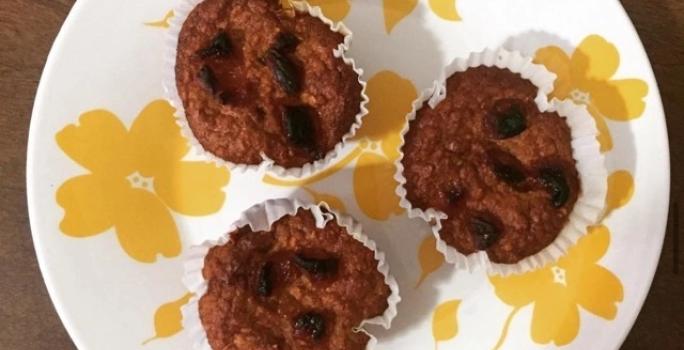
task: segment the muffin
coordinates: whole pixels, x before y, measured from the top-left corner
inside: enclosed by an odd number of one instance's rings
[[[424,210],[433,209],[445,214],[439,238],[465,256],[484,250],[492,263],[514,264],[541,251],[553,242],[567,223],[582,189],[582,185],[573,154],[571,130],[565,119],[554,112],[542,112],[535,101],[539,89],[530,81],[507,69],[481,66],[454,73],[446,81],[446,97],[433,108],[426,105],[419,109],[411,122],[402,148],[406,198],[413,206]]]
[[[384,272],[380,272],[382,263],[377,260],[373,245],[365,244],[332,218],[332,214],[317,207],[307,209],[300,207],[272,222],[270,229],[260,230],[247,225],[240,227],[229,233],[227,242],[211,247],[205,257],[201,273],[207,287],[198,304],[199,316],[211,349],[365,349],[371,337],[358,329],[364,321],[383,316],[392,301],[393,291]]]
[[[283,10],[279,0],[203,0],[191,11],[183,23],[178,36],[175,65],[175,86],[183,105],[187,122],[194,136],[204,149],[219,158],[234,164],[258,165],[267,158],[283,168],[298,168],[324,158],[351,132],[362,112],[363,88],[353,64],[347,63],[340,53],[345,40],[344,34],[331,30],[331,25],[307,13]]]

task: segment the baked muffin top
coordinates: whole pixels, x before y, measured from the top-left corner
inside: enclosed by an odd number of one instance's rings
[[[183,103],[188,123],[195,137],[206,150],[223,159],[238,164],[260,164],[264,154],[278,165],[288,168],[299,167],[322,158],[335,147],[350,130],[360,110],[362,88],[357,73],[339,57],[335,57],[333,52],[344,40],[343,35],[333,31],[319,19],[304,13],[284,11],[278,0],[204,0],[191,12],[182,27],[177,45],[176,80],[179,95]]]
[[[363,320],[382,315],[387,307],[390,290],[378,268],[378,262],[374,257],[374,252],[355,239],[333,220],[329,221],[324,228],[317,228],[311,211],[300,208],[296,215],[283,217],[275,222],[269,231],[253,232],[248,226],[232,232],[228,243],[211,249],[205,259],[203,274],[208,283],[208,289],[199,302],[200,317],[213,349],[349,349],[365,349],[370,336],[354,330]]]
[[[555,113],[540,112],[535,101],[538,90],[531,82],[508,70],[491,67],[478,67],[454,74],[447,79],[447,96],[433,109],[424,104],[410,125],[402,150],[407,197],[413,206],[426,210],[432,207],[448,215],[439,236],[448,244],[465,255],[484,250],[493,262],[512,264],[537,253],[553,242],[567,222],[580,192],[580,182],[573,155],[570,130],[564,118]]]

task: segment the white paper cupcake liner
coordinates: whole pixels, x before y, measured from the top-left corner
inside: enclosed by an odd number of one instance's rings
[[[190,248],[188,253],[183,280],[184,285],[193,295],[188,304],[182,308],[184,328],[193,340],[193,347],[197,350],[212,350],[201,322],[199,314],[199,300],[207,292],[208,284],[202,273],[205,256],[212,247],[226,244],[230,240],[229,233],[239,228],[248,226],[254,231],[269,231],[273,223],[283,217],[296,214],[299,208],[303,208],[310,211],[314,216],[317,227],[323,228],[331,219],[347,230],[348,234],[374,252],[374,257],[378,262],[377,269],[384,277],[385,283],[390,287],[391,293],[388,299],[388,307],[382,315],[369,319],[364,320],[355,331],[365,332],[371,337],[366,349],[373,349],[377,341],[375,337],[362,328],[366,325],[379,325],[389,330],[392,321],[397,313],[397,305],[400,301],[398,282],[389,273],[389,266],[383,253],[377,250],[376,243],[364,234],[360,223],[351,218],[332,209],[324,201],[320,205],[303,203],[297,200],[283,199],[274,199],[254,206],[244,212],[240,218],[228,228],[227,232],[216,238]]]
[[[406,209],[410,217],[419,217],[432,223],[432,229],[437,241],[437,250],[443,254],[447,262],[453,264],[458,268],[470,271],[481,268],[491,275],[503,275],[518,274],[533,270],[554,262],[565,254],[587,230],[587,226],[595,224],[599,221],[605,207],[605,198],[607,191],[607,171],[604,157],[600,151],[600,146],[597,140],[598,130],[594,120],[584,106],[580,106],[570,101],[549,101],[547,97],[553,90],[556,76],[541,65],[533,64],[531,58],[524,57],[520,53],[499,49],[475,53],[464,59],[457,59],[447,66],[439,80],[431,88],[425,89],[413,105],[413,110],[406,116],[409,122],[415,119],[417,111],[426,103],[431,108],[435,108],[446,96],[446,79],[455,73],[479,66],[496,67],[509,70],[532,82],[539,89],[535,102],[541,112],[556,112],[565,119],[571,130],[573,155],[581,183],[581,192],[565,226],[554,241],[543,250],[514,264],[500,264],[492,262],[485,251],[467,255],[461,253],[441,239],[439,233],[442,227],[442,221],[448,218],[446,214],[434,209],[424,210],[413,207],[406,197],[406,179],[403,175],[404,168],[402,162],[404,156],[402,152],[396,164],[395,178],[399,184],[396,190],[401,199],[400,206]],[[405,143],[404,138],[410,126],[408,122],[402,132],[401,149]]]
[[[367,83],[362,79],[363,70],[357,67],[355,60],[346,56],[352,42],[353,32],[341,22],[334,22],[323,14],[320,6],[313,7],[305,2],[292,2],[293,6],[296,11],[308,14],[321,20],[333,31],[344,35],[344,40],[333,52],[334,56],[340,58],[353,69],[358,76],[358,82],[362,86],[360,110],[348,133],[343,136],[341,141],[321,159],[296,168],[286,168],[276,164],[262,152],[262,163],[254,165],[234,163],[223,159],[206,150],[195,137],[187,121],[183,103],[177,90],[175,69],[176,63],[178,38],[184,22],[194,8],[205,0],[184,0],[174,11],[174,17],[170,20],[165,41],[167,48],[164,55],[163,64],[164,75],[162,81],[167,100],[176,110],[176,119],[183,136],[188,139],[193,153],[216,163],[221,166],[226,166],[232,171],[258,171],[264,169],[272,172],[281,177],[306,177],[321,170],[331,163],[353,137],[361,125],[363,117],[368,114],[367,106],[369,99],[366,93]]]

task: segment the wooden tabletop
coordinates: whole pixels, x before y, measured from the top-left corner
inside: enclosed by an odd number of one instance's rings
[[[0,151],[2,155],[0,159],[0,222],[4,227],[0,233],[0,348],[17,350],[68,349],[75,348],[54,310],[38,268],[32,243],[28,220],[25,189],[25,151],[32,105],[42,69],[54,38],[75,0],[0,0]],[[672,153],[672,196],[671,219],[657,274],[645,306],[622,349],[650,349],[667,350],[684,348],[684,264],[680,256],[682,232],[675,219],[684,217],[684,83],[684,0],[621,0],[634,22],[648,52],[658,80],[666,112]]]

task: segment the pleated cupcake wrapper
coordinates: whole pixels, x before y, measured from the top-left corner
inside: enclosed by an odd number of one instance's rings
[[[274,199],[254,206],[244,212],[240,218],[223,234],[215,239],[206,241],[201,244],[190,248],[185,265],[184,285],[193,295],[188,304],[182,308],[184,329],[188,332],[193,342],[194,350],[212,350],[199,315],[199,300],[207,292],[208,284],[202,273],[205,256],[212,247],[224,245],[230,240],[230,233],[241,227],[249,226],[253,231],[269,231],[273,223],[283,217],[296,214],[299,208],[307,209],[313,214],[317,227],[322,228],[332,220],[344,228],[355,239],[374,252],[374,257],[378,263],[377,269],[384,277],[385,283],[390,287],[391,293],[387,301],[389,305],[382,315],[369,319],[364,320],[355,331],[365,332],[371,337],[366,349],[373,349],[377,342],[376,337],[362,329],[366,325],[379,325],[389,330],[392,321],[397,313],[397,305],[400,301],[398,282],[389,273],[389,266],[383,253],[377,250],[376,243],[364,234],[361,224],[350,217],[331,209],[327,203],[322,202],[318,205],[287,199]]]
[[[492,262],[484,250],[467,256],[442,240],[439,234],[442,228],[442,223],[447,217],[446,213],[433,209],[424,210],[414,207],[406,197],[406,179],[403,174],[404,168],[402,162],[404,156],[403,151],[396,163],[395,178],[399,184],[396,191],[400,199],[400,206],[406,209],[411,218],[419,217],[431,223],[433,233],[437,241],[437,250],[443,254],[446,261],[459,269],[465,269],[471,272],[477,269],[484,269],[489,275],[504,275],[519,274],[543,267],[556,261],[565,254],[587,231],[587,227],[598,223],[605,208],[605,199],[607,191],[607,171],[604,157],[600,151],[600,145],[597,140],[598,130],[595,121],[586,108],[568,100],[560,101],[556,99],[549,101],[547,97],[553,90],[556,77],[543,66],[534,64],[531,59],[518,53],[503,49],[489,50],[471,54],[468,58],[455,60],[445,68],[439,80],[434,82],[432,87],[424,90],[413,104],[413,109],[407,116],[407,122],[415,119],[417,111],[426,104],[426,108],[435,108],[446,96],[446,79],[455,73],[481,66],[502,68],[520,74],[523,78],[532,82],[539,89],[535,101],[541,112],[556,112],[565,119],[571,130],[573,154],[581,183],[581,192],[567,223],[553,242],[543,250],[514,264],[500,264]],[[405,136],[409,129],[408,122],[402,131],[401,148],[405,142]]]
[[[175,70],[178,38],[183,24],[193,9],[204,0],[184,0],[174,11],[174,17],[170,20],[166,42],[167,48],[163,60],[164,76],[162,81],[167,100],[176,110],[176,120],[181,129],[182,134],[189,142],[193,153],[211,161],[221,166],[226,166],[232,171],[237,171],[241,172],[267,170],[281,177],[307,177],[323,169],[332,162],[354,136],[361,125],[363,117],[368,114],[367,106],[369,99],[366,93],[367,83],[362,79],[363,70],[357,67],[355,60],[346,56],[352,41],[353,33],[341,22],[336,23],[324,16],[319,6],[313,7],[305,2],[293,2],[292,4],[296,12],[306,13],[321,20],[333,31],[344,35],[344,40],[333,52],[334,56],[340,58],[355,71],[358,76],[358,82],[362,86],[360,110],[348,133],[344,135],[339,143],[321,159],[297,168],[286,168],[278,165],[265,154],[261,152],[262,162],[256,165],[234,163],[223,159],[206,150],[193,134],[186,117],[183,103],[178,93]]]

